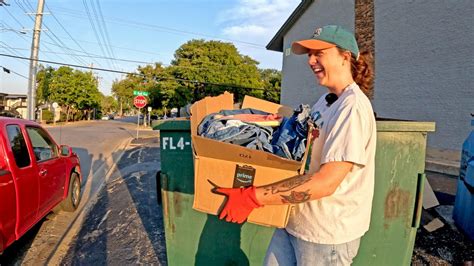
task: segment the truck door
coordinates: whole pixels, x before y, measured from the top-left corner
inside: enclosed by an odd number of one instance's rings
[[[29,154],[25,138],[20,126],[15,124],[6,125],[6,129],[8,138],[8,146],[6,150],[8,154],[10,169],[11,169],[16,191],[17,219],[16,234],[17,236],[21,235],[31,227],[37,218],[39,203],[39,185],[37,172]]]
[[[3,248],[7,246],[16,239],[15,231],[16,221],[16,210],[15,187],[13,180],[12,174],[6,160],[4,151],[5,147],[4,139],[0,135],[0,215],[0,254]]]
[[[59,155],[59,150],[57,145],[49,136],[44,129],[38,127],[26,126],[26,130],[32,147],[38,171],[37,174],[39,177],[39,215],[43,215],[47,212],[62,199],[66,177],[66,166],[64,160]]]

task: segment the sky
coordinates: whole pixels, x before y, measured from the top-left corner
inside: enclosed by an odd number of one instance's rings
[[[173,58],[175,50],[188,41],[194,39],[217,40],[233,43],[241,54],[249,56],[260,63],[259,68],[271,68],[281,70],[282,54],[274,51],[266,51],[265,47],[301,1],[298,0],[131,0],[45,0],[42,30],[40,40],[39,59],[76,65],[130,72],[135,72],[138,66],[159,62],[167,66]],[[31,53],[32,33],[34,25],[34,14],[38,4],[38,0],[2,0],[10,6],[0,6],[0,54],[4,54],[29,58]],[[27,94],[29,64],[28,60],[0,56],[0,92],[20,94]],[[99,90],[106,95],[111,95],[112,81],[122,79],[125,75],[101,71],[93,71],[99,79]],[[2,71],[1,67],[9,69],[11,74]],[[42,63],[56,68],[60,65]]]

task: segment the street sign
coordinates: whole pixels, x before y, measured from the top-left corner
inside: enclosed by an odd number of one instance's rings
[[[146,106],[147,104],[147,100],[144,96],[140,95],[135,97],[133,102],[135,107],[136,107],[140,109]]]
[[[149,92],[145,91],[138,91],[134,90],[133,93],[134,96],[148,96],[149,94]]]

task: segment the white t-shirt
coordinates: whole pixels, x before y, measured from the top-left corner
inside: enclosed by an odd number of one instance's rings
[[[294,236],[306,241],[323,244],[340,244],[354,240],[362,236],[369,228],[374,188],[376,133],[376,124],[371,103],[355,82],[348,86],[334,103],[328,107],[324,94],[312,108],[312,112],[319,112],[320,117],[316,122],[319,127],[319,136],[313,141],[309,174],[317,172],[322,164],[335,161],[346,161],[355,163],[353,167],[332,195],[319,199],[296,205],[295,210],[290,217],[286,230]]]

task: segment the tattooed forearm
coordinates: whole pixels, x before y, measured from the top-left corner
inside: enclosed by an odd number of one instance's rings
[[[281,195],[283,204],[284,203],[288,203],[293,204],[305,202],[309,200],[311,196],[311,194],[309,194],[309,190],[304,191],[300,192],[295,191],[291,191],[291,194],[289,195]]]
[[[300,175],[302,176],[297,176],[275,183],[270,185],[265,188],[266,191],[271,191],[272,195],[280,192],[286,192],[291,190],[302,185],[303,184],[311,180],[311,176],[307,175]]]

